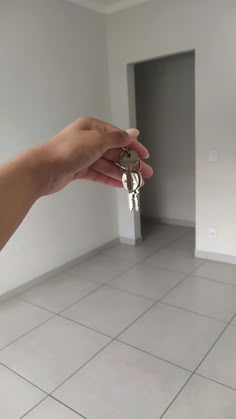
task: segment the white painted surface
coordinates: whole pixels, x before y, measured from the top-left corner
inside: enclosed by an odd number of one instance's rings
[[[176,53],[192,50],[196,51],[196,201],[196,225],[197,229],[196,246],[198,251],[212,252],[216,254],[236,255],[236,224],[235,220],[236,206],[236,120],[235,116],[236,104],[236,85],[235,81],[236,67],[235,43],[236,35],[236,2],[232,0],[208,0],[204,3],[193,0],[165,1],[157,0],[108,16],[108,32],[110,76],[113,122],[122,126],[129,126],[129,114],[127,80],[127,64]],[[124,211],[125,201],[120,200],[119,213],[119,222],[122,230],[128,223],[129,213]],[[216,149],[221,158],[213,164],[208,162],[209,153],[211,149]],[[217,240],[211,240],[208,236],[208,229],[213,225],[218,230]]]
[[[106,12],[106,7],[107,7],[103,1],[104,0],[64,0],[70,3],[74,3],[75,4],[83,7],[96,12],[105,14]],[[58,0],[60,1],[62,0]]]
[[[0,66],[1,70],[0,121],[0,161],[4,162],[19,152],[40,143],[54,134],[79,115],[91,115],[110,120],[107,87],[107,73],[105,39],[105,17],[74,5],[59,0],[10,0],[3,0],[0,6]],[[117,237],[116,200],[115,192],[108,188],[84,182],[79,182],[71,185],[59,194],[41,199],[30,212],[25,221],[0,255],[0,294],[12,289],[69,261]]]
[[[154,169],[154,175],[151,180],[147,182],[141,193],[141,203],[142,215],[157,218],[174,220],[178,224],[195,223],[195,131],[194,122],[195,118],[194,77],[194,53],[187,53],[135,65],[137,124],[141,132],[142,139],[150,152],[150,163]]]
[[[66,0],[66,1],[82,6],[100,13],[108,14],[122,10],[128,8],[138,5],[142,3],[145,3],[152,0]]]

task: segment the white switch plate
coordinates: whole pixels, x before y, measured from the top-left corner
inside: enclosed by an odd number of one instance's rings
[[[209,153],[209,162],[216,162],[218,159],[218,152],[215,150],[211,150]]]
[[[217,232],[215,228],[210,228],[209,231],[209,238],[214,239],[218,238],[217,237]]]

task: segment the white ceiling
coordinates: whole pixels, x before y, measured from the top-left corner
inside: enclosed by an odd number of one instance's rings
[[[72,2],[92,10],[103,13],[108,14],[133,6],[150,1],[151,0],[66,0]]]

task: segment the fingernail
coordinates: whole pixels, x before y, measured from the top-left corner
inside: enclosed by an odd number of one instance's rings
[[[127,129],[126,131],[129,136],[129,137],[133,138],[137,138],[140,133],[138,129],[132,128],[131,129]]]
[[[149,152],[144,159],[147,160],[150,156]]]

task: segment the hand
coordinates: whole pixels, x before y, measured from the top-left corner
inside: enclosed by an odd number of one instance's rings
[[[145,159],[148,155],[146,148],[137,141],[138,130],[123,131],[113,126],[91,118],[80,118],[44,144],[19,155],[8,162],[0,166],[0,251],[18,227],[35,201],[43,195],[51,194],[60,190],[73,180],[80,179],[85,179],[102,183],[117,187],[122,186],[121,179],[121,171],[115,164],[119,159],[122,147],[126,146],[136,150],[141,158]],[[141,170],[144,177],[150,177],[152,173],[152,168],[143,162]]]
[[[96,119],[83,117],[75,121],[54,137],[39,147],[44,158],[43,162],[47,161],[46,170],[43,170],[44,176],[43,189],[42,194],[46,195],[54,193],[62,189],[73,180],[84,179],[109,185],[116,187],[122,187],[121,177],[122,175],[121,171],[115,164],[119,159],[123,147],[128,147],[137,151],[141,159],[148,158],[149,154],[147,149],[143,145],[136,140],[139,133],[136,129],[132,129],[124,131],[114,126]],[[144,178],[152,177],[153,172],[152,168],[142,161],[141,168],[141,172]]]

